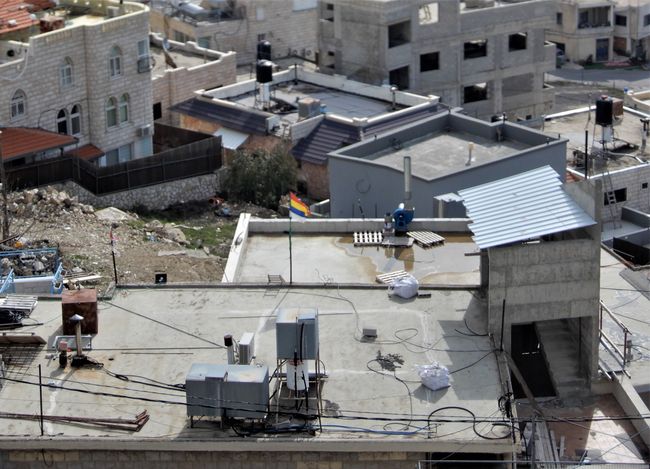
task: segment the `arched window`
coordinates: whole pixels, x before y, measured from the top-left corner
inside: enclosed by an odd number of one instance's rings
[[[113,78],[118,77],[122,75],[122,54],[120,48],[116,46],[113,46],[110,51],[109,60],[109,69],[110,77]]]
[[[11,119],[18,119],[26,114],[26,97],[25,93],[21,90],[17,90],[14,94],[11,100]]]
[[[112,97],[107,100],[106,106],[106,117],[107,127],[113,127],[117,126],[117,103],[115,98]]]
[[[70,120],[71,134],[74,135],[79,135],[81,132],[81,110],[79,105],[74,105],[71,110],[70,116]]]
[[[67,113],[65,109],[61,109],[57,114],[56,120],[57,132],[61,134],[67,134],[68,132],[68,117]]]
[[[60,68],[60,84],[61,88],[70,88],[73,84],[73,65],[71,59],[68,57],[66,57],[63,62]]]
[[[128,121],[129,117],[129,108],[128,110],[129,102],[129,98],[128,94],[124,94],[120,97],[119,106],[119,124],[124,123]]]

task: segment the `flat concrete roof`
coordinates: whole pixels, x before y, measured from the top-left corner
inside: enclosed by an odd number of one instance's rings
[[[399,148],[387,148],[382,151],[363,158],[392,168],[403,169],[403,156],[411,155],[412,162],[412,174],[427,179],[445,176],[468,168],[469,142],[474,144],[472,152],[472,166],[477,166],[499,160],[513,155],[524,149],[530,148],[530,145],[506,139],[500,142],[479,136],[473,133],[452,130],[429,133],[417,139],[399,143]]]
[[[311,83],[300,81],[296,83],[289,81],[272,85],[271,99],[276,105],[280,102],[289,104],[295,108],[292,110],[285,108],[285,111],[280,113],[283,120],[293,123],[298,121],[298,100],[305,98],[320,100],[321,106],[325,106],[325,111],[346,118],[368,118],[382,115],[392,110],[390,102],[370,98],[331,88],[324,87]],[[247,93],[229,99],[237,103],[251,108],[255,107],[256,93]],[[404,106],[398,106],[398,110]]]
[[[570,140],[567,146],[567,167],[574,169],[584,174],[584,167],[576,165],[576,160],[573,154],[574,150],[584,151],[585,141],[585,131],[589,131],[588,143],[591,157],[602,151],[602,146],[599,142],[602,138],[602,132],[601,127],[595,124],[595,107],[590,111],[585,110],[577,113],[548,120],[544,124],[543,131],[555,137],[559,135]],[[600,156],[589,160],[593,163],[592,174],[601,174],[606,167],[611,171],[633,167],[647,164],[648,154],[643,154],[637,149],[628,147],[618,151],[619,155],[605,159]],[[625,110],[623,119],[614,128],[614,144],[608,144],[607,149],[628,142],[640,148],[641,142],[641,132],[642,126],[639,115]]]
[[[4,359],[8,362],[7,377],[32,384],[5,381],[0,393],[0,411],[39,414],[38,366],[42,365],[43,383],[57,387],[43,389],[45,414],[90,417],[132,417],[146,409],[151,418],[138,433],[45,421],[45,439],[41,438],[38,421],[4,419],[0,448],[117,449],[308,451],[448,451],[504,453],[512,449],[511,439],[486,440],[477,437],[465,411],[449,410],[435,414],[453,422],[426,425],[426,417],[434,410],[446,406],[463,406],[479,417],[500,417],[497,400],[504,392],[489,337],[471,335],[467,327],[479,334],[486,331],[486,302],[471,290],[430,290],[430,297],[407,300],[391,299],[383,289],[361,288],[293,288],[236,286],[219,288],[119,288],[111,300],[100,301],[98,328],[89,356],[104,367],[60,370],[56,355],[43,348],[28,353],[16,345],[0,346]],[[221,430],[217,424],[203,420],[189,428],[183,390],[156,388],[136,382],[182,384],[193,363],[226,364],[226,350],[220,345],[226,332],[238,339],[245,332],[255,332],[255,364],[267,365],[271,373],[276,368],[274,316],[280,307],[313,307],[319,309],[319,333],[321,368],[327,376],[322,386],[323,432],[262,435],[243,439],[229,429]],[[41,301],[30,317],[38,325],[23,327],[19,334],[34,333],[49,341],[61,331],[61,301]],[[451,387],[434,392],[422,386],[414,366],[436,361],[453,371]],[[501,436],[502,428],[483,422],[475,426],[482,435]],[[377,328],[377,341],[362,341],[361,328],[367,326]],[[383,368],[376,358],[389,356],[397,366],[394,372]],[[111,376],[108,372],[131,376],[129,381]],[[166,403],[140,401],[136,398],[162,400]],[[96,392],[108,393],[114,396],[90,394]],[[346,416],[362,417],[349,421]],[[405,420],[390,422],[399,416]]]
[[[422,284],[477,286],[480,282],[479,256],[464,256],[479,251],[469,234],[447,233],[437,233],[446,238],[446,244],[425,249],[415,244],[409,248],[373,246],[354,246],[351,232],[347,235],[298,235],[294,233],[292,237],[293,282],[322,284],[349,283],[376,284],[376,275],[402,270],[409,272]],[[288,234],[252,234],[248,238],[236,282],[257,282],[266,283],[269,275],[281,275],[287,282],[290,277]]]
[[[213,60],[209,57],[206,57],[180,50],[172,49],[168,53],[171,57],[178,68],[189,68],[211,62]],[[154,66],[152,72],[152,76],[162,76],[165,71],[173,68],[166,64],[165,56],[162,49],[150,43],[150,52],[154,60]]]

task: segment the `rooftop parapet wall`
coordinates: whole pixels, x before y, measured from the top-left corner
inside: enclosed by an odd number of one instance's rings
[[[410,107],[423,104],[436,103],[440,100],[437,96],[422,96],[397,90],[393,92],[390,87],[377,86],[350,80],[341,75],[327,75],[308,71],[298,66],[293,66],[286,70],[273,74],[273,81],[270,85],[276,85],[297,79],[301,81],[328,88],[332,88],[348,93],[389,102],[395,101],[397,105]],[[196,92],[205,96],[217,99],[226,99],[252,92],[256,89],[257,81],[252,79],[227,86],[208,92]]]

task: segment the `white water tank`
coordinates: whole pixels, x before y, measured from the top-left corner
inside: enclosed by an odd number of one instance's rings
[[[288,360],[286,366],[287,380],[287,387],[291,390],[296,392],[305,391],[309,383],[309,369],[307,361],[293,360]]]

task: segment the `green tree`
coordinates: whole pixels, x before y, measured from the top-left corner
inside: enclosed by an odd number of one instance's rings
[[[297,166],[294,158],[290,153],[287,144],[278,144],[269,151],[264,149],[246,150],[241,150],[237,152],[229,168],[229,173],[225,183],[228,194],[233,198],[276,210],[279,204],[280,197],[291,190],[295,190],[297,177]]]

